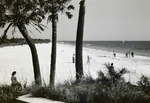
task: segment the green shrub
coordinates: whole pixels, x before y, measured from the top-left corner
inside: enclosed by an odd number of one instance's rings
[[[148,79],[144,77],[138,82],[138,85],[134,85],[128,82],[126,82],[122,76],[124,76],[122,75],[129,72],[124,68],[120,70],[115,72],[116,76],[111,77],[109,74],[109,71],[107,75],[104,75],[104,73],[100,71],[98,73],[98,77],[97,79],[93,79],[91,76],[84,77],[82,80],[78,81],[74,81],[68,80],[70,81],[65,81],[64,83],[60,83],[55,86],[55,88],[47,87],[49,86],[37,87],[33,92],[32,90],[32,95],[34,96],[47,98],[59,101],[63,101],[69,103],[150,103],[150,97],[149,93],[145,92],[145,90],[146,89],[140,89],[147,87],[146,90],[147,91],[149,91],[149,79]],[[106,65],[107,70],[109,66],[110,65]],[[113,79],[115,79],[115,82],[112,82]]]
[[[142,75],[140,79],[141,80],[137,82],[138,86],[147,94],[150,94],[150,79],[147,77],[143,75]]]
[[[0,103],[7,103],[12,99],[17,98],[19,96],[30,93],[31,89],[31,87],[23,88],[24,89],[19,89],[15,87],[11,87],[10,85],[4,85],[0,86]]]

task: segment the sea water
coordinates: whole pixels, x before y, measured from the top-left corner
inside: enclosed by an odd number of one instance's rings
[[[115,51],[117,53],[121,53],[126,54],[124,53],[131,51],[129,52],[134,52],[135,55],[150,57],[150,41],[84,41],[83,43],[83,47],[88,48],[90,48],[98,50],[102,50],[111,52]],[[63,41],[63,43],[71,45],[75,45],[75,41]]]

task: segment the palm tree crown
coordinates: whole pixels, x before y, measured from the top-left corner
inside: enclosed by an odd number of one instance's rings
[[[47,0],[45,1],[41,0],[39,1],[41,6],[44,10],[45,12],[49,14],[47,21],[47,22],[51,22],[53,17],[54,18],[56,18],[54,19],[58,21],[58,13],[65,13],[70,20],[73,16],[69,11],[69,10],[73,10],[74,8],[74,6],[68,3],[72,1],[70,0]]]
[[[27,25],[31,24],[36,30],[39,30],[35,27],[36,25],[39,29],[43,30],[43,25],[40,24],[42,20],[43,18],[44,20],[44,12],[39,9],[38,7],[38,3],[35,2],[35,0],[1,0],[0,3],[0,27],[3,28],[6,24],[10,24],[14,27],[15,27],[19,24],[21,24],[19,23]]]

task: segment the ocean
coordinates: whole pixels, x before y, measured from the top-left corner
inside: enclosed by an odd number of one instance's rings
[[[134,52],[134,55],[144,56],[146,57],[150,57],[150,41],[85,41],[84,40],[83,45],[85,48],[89,48],[99,50],[107,51],[111,52],[115,51],[117,53],[121,53],[126,54],[124,53],[131,51],[129,52]],[[62,41],[64,44],[75,45],[75,41]]]

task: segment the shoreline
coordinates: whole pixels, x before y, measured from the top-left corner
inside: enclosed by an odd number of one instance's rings
[[[127,41],[123,43],[121,42],[123,41],[84,41],[83,43],[83,47],[85,47],[93,49],[106,51],[114,53],[112,52],[115,51],[117,53],[121,53],[125,55],[127,54],[125,53],[130,51],[131,52],[133,51],[135,55],[139,56],[150,57],[149,53],[148,49],[149,51],[149,45],[145,47],[142,46],[147,44],[145,43],[150,43],[150,41]],[[75,41],[63,41],[59,43],[68,44],[75,46]],[[142,48],[144,49],[139,49]]]
[[[125,53],[119,52],[116,54],[116,58],[118,56],[122,58],[131,59],[139,59],[140,61],[140,58],[143,62],[144,60],[148,61],[147,60],[149,61],[150,57],[148,56],[144,56],[135,54],[134,57],[127,57],[126,58]],[[88,51],[93,50],[97,51],[102,52],[102,53],[103,54],[98,56],[102,57],[100,56],[104,57],[105,56],[106,58],[107,53],[108,55],[113,57],[113,51],[103,49],[99,49],[93,48],[86,46],[85,47],[84,45],[83,50],[88,50],[86,51],[90,50]],[[66,43],[62,42],[58,42],[61,44],[67,45],[75,47],[75,45],[73,44]],[[106,54],[106,55],[102,55],[104,54]],[[144,59],[142,60],[141,58],[142,58]]]

